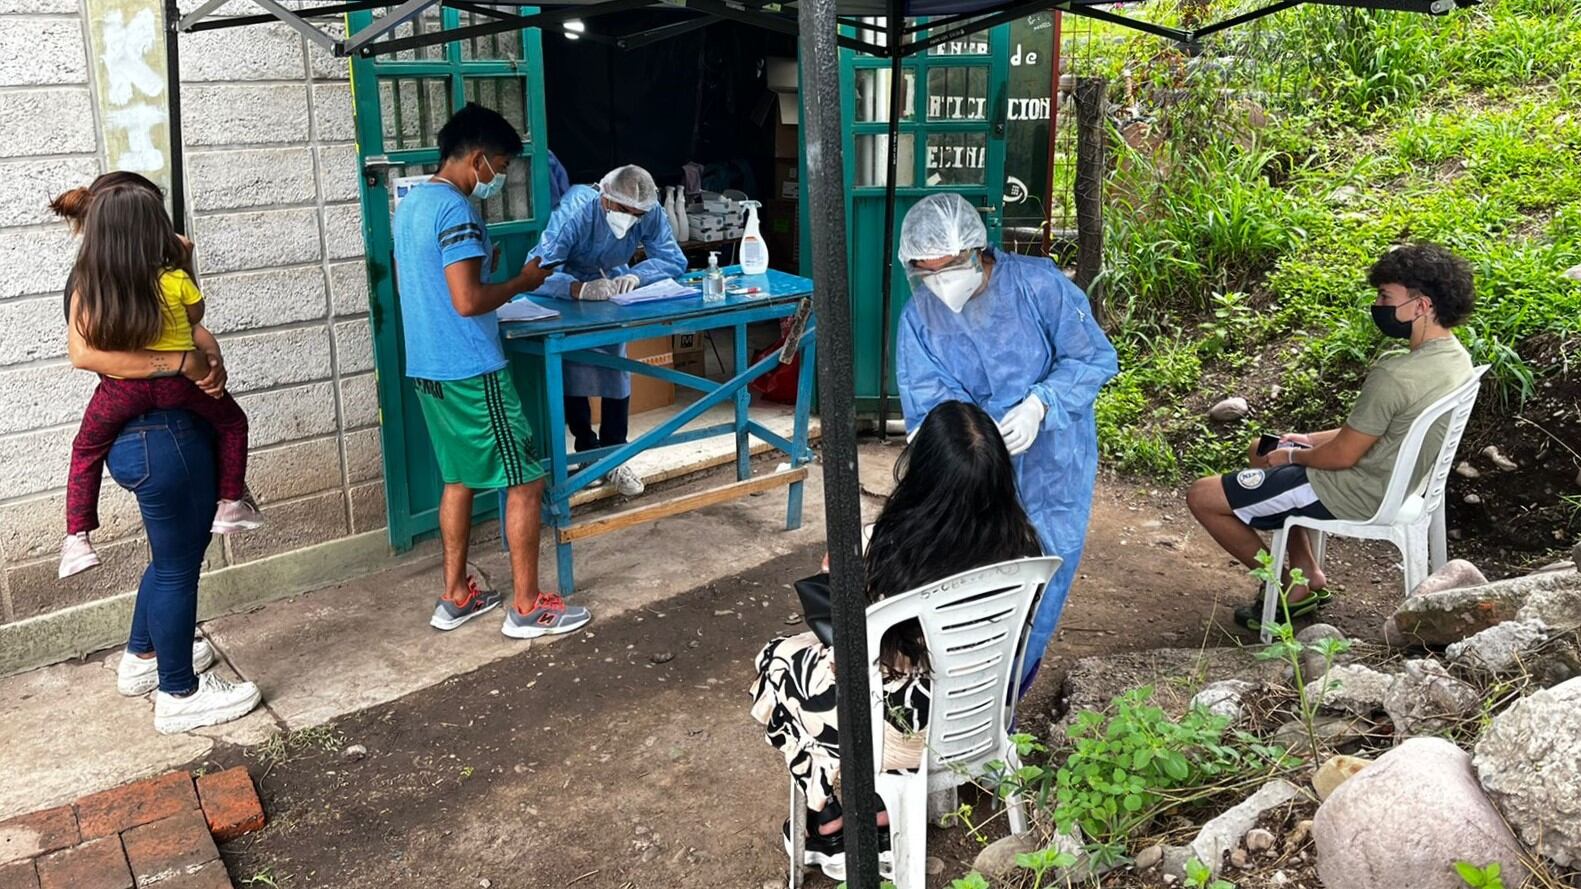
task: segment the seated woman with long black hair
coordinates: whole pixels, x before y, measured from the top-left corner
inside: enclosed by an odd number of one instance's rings
[[[865,556],[869,604],[971,569],[1016,559],[1043,555],[1035,530],[1019,502],[1011,460],[994,421],[976,405],[952,401],[939,404],[928,415],[896,465],[897,484],[875,523]],[[766,727],[766,740],[782,752],[791,774],[805,791],[808,808],[808,859],[834,880],[845,877],[841,809],[834,792],[839,763],[834,652],[810,631],[770,642],[757,657],[751,714]],[[896,626],[882,638],[879,655],[887,712],[884,747],[885,769],[916,768],[923,755],[930,700],[927,653],[919,623],[911,621]]]

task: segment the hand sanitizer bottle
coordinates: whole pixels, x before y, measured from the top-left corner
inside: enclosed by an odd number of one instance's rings
[[[725,280],[722,270],[718,264],[718,252],[709,252],[709,263],[703,283],[703,301],[707,303],[723,301],[725,297]]]
[[[749,275],[760,275],[766,273],[769,265],[769,251],[761,235],[758,212],[761,202],[749,200],[740,203],[747,209],[748,216],[740,246],[741,265],[743,273]]]

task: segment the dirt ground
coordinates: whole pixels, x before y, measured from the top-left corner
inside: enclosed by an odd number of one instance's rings
[[[237,886],[411,889],[438,887],[667,889],[689,885],[751,889],[784,884],[785,861],[778,830],[787,808],[784,765],[747,713],[751,658],[768,638],[801,629],[790,581],[815,571],[822,548],[815,547],[608,622],[386,705],[362,711],[264,748],[224,750],[199,768],[248,763],[258,777],[271,826],[222,849]],[[1226,645],[1253,639],[1233,629],[1229,608],[1253,595],[1256,586],[1191,521],[1177,493],[1106,478],[1099,487],[1086,557],[1047,664],[1022,707],[1022,725],[1036,732],[1053,717],[1066,663],[1090,654],[1165,646]],[[1322,617],[1367,640],[1377,638],[1382,616],[1403,593],[1398,574],[1382,551],[1360,551],[1342,541],[1331,549],[1330,584],[1344,591]],[[966,872],[978,847],[962,830],[933,830],[928,851],[944,863],[937,885]],[[367,750],[361,758],[343,752],[353,744]],[[814,873],[809,886],[829,885]]]

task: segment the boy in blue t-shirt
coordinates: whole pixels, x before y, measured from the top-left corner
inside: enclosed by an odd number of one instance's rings
[[[501,604],[499,593],[480,589],[466,570],[474,490],[507,489],[505,531],[511,550],[514,599],[501,631],[514,639],[571,632],[590,621],[588,609],[567,605],[559,595],[538,589],[538,564],[543,471],[532,455],[532,432],[509,374],[498,336],[497,309],[520,293],[536,289],[550,276],[535,259],[503,283],[488,283],[497,261],[484,219],[470,197],[481,201],[503,190],[508,167],[522,149],[521,137],[500,114],[471,103],[450,118],[437,135],[442,164],[433,178],[406,193],[393,218],[395,264],[406,351],[405,375],[412,378],[445,486],[439,506],[445,588],[429,623],[447,631]]]

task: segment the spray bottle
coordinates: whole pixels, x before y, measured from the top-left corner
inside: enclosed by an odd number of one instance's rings
[[[748,216],[740,246],[739,254],[743,273],[749,275],[761,275],[767,271],[769,264],[769,251],[761,235],[757,210],[761,205],[759,201],[748,200],[740,202],[747,210]]]
[[[707,303],[723,301],[725,297],[725,280],[722,270],[718,264],[718,252],[710,252],[708,268],[703,283],[703,301]]]

